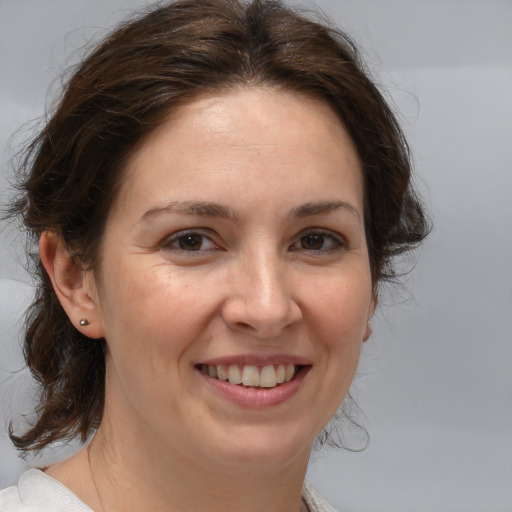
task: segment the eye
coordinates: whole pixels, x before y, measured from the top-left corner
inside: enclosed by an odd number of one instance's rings
[[[302,248],[309,250],[320,250],[323,248],[326,241],[326,237],[322,234],[309,234],[300,238],[300,243]]]
[[[162,245],[164,249],[176,251],[196,252],[212,250],[218,248],[211,238],[204,234],[193,231],[183,231],[177,233],[166,239]]]
[[[322,252],[328,252],[340,250],[346,246],[345,242],[341,237],[329,232],[315,231],[311,231],[300,236],[296,243],[289,248],[293,251],[306,251],[315,253]]]
[[[183,235],[177,238],[176,242],[180,249],[191,251],[197,251],[201,249],[203,245],[204,239],[203,235],[195,234],[189,234],[187,235]]]

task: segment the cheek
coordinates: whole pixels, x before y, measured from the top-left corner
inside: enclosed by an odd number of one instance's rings
[[[369,317],[372,296],[371,289],[371,282],[366,272],[352,276],[347,274],[339,274],[318,282],[316,287],[318,291],[309,302],[311,316],[315,319],[313,332],[323,333],[323,337],[331,343],[334,350],[342,349],[348,345],[361,343]]]
[[[364,273],[361,278],[354,278],[348,279],[342,276],[321,282],[321,290],[312,306],[313,310],[310,316],[315,320],[308,326],[311,330],[310,335],[314,342],[315,347],[323,363],[321,368],[323,383],[323,388],[327,401],[331,404],[329,413],[333,414],[339,406],[349,388],[357,368],[363,339],[366,329],[371,299],[371,288],[370,281]]]
[[[182,356],[190,342],[190,338],[196,334],[189,303],[183,289],[177,286],[177,282],[152,269],[145,269],[139,272],[125,265],[114,268],[105,283],[104,305],[103,310],[106,340],[109,351],[107,370],[109,398],[119,404],[129,403],[128,410],[135,410],[150,418],[155,412],[154,404],[166,404],[167,414],[176,413],[180,405],[171,399],[170,390],[179,389],[180,385],[179,379]]]
[[[134,261],[131,265],[113,266],[103,288],[110,293],[105,293],[102,310],[106,339],[113,353],[118,346],[142,364],[150,359],[152,365],[168,365],[171,358],[175,362],[177,357],[185,350],[204,328],[213,314],[213,310],[211,286],[198,276],[191,273],[170,272],[169,268],[164,265],[137,267]]]

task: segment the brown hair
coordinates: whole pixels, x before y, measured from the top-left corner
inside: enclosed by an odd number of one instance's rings
[[[78,261],[92,269],[98,264],[106,218],[128,158],[143,138],[162,122],[175,106],[202,93],[254,85],[272,86],[319,99],[330,106],[348,130],[362,160],[364,173],[365,219],[371,269],[375,291],[379,282],[396,278],[392,258],[416,246],[428,232],[428,224],[412,187],[409,152],[399,125],[375,84],[369,79],[355,47],[344,33],[295,12],[276,0],[255,0],[246,4],[236,0],[184,0],[155,9],[121,25],[94,50],[74,72],[52,117],[28,148],[22,167],[22,194],[12,206],[12,214],[19,214],[34,242],[46,229],[58,232]],[[102,420],[105,386],[104,340],[89,340],[74,327],[62,309],[40,260],[36,257],[37,295],[28,314],[24,349],[26,361],[41,389],[36,422],[25,434],[18,436],[11,431],[11,439],[20,450],[40,450],[52,442],[80,436],[83,441]]]

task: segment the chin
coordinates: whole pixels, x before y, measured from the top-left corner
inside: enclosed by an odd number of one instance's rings
[[[296,464],[302,461],[305,471],[313,444],[316,437],[316,433],[300,431],[274,424],[270,425],[245,426],[231,429],[219,444],[215,443],[216,461],[224,461],[229,470],[239,472],[277,472],[292,464]]]

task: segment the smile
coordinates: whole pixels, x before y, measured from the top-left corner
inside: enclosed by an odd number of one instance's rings
[[[258,409],[277,406],[292,399],[303,387],[303,383],[313,366],[310,361],[301,357],[283,354],[270,356],[246,355],[223,357],[215,360],[203,361],[194,365],[196,372],[211,391],[238,406]]]
[[[292,380],[301,367],[291,363],[286,364],[282,363],[260,367],[253,365],[220,365],[202,364],[198,366],[202,373],[220,381],[226,381],[232,384],[250,387],[273,388],[281,384],[289,382]]]

